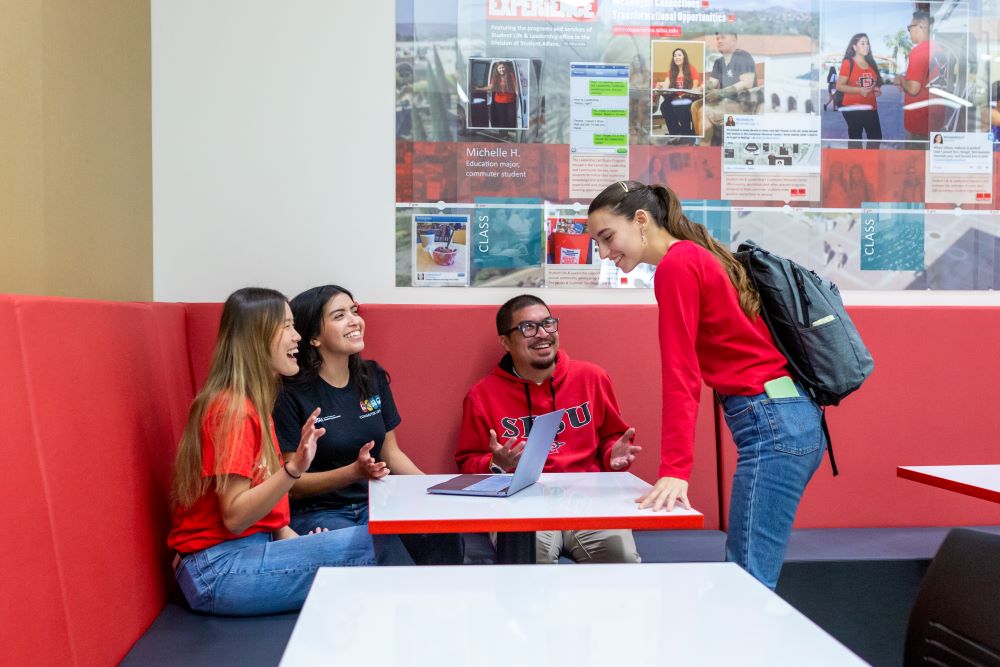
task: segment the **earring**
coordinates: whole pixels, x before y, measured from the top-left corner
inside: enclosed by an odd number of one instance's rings
[[[645,233],[644,227],[640,226],[640,231],[642,244],[644,247],[647,245],[647,241]]]

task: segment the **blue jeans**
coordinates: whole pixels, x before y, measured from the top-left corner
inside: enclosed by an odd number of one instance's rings
[[[403,535],[372,535],[380,565],[439,565],[462,564],[464,560],[464,546],[459,534],[407,534]],[[336,530],[347,527],[368,526],[368,503],[357,503],[337,508],[317,507],[293,510],[290,527],[301,533],[320,527]]]
[[[277,613],[301,608],[318,568],[326,566],[355,566],[374,565],[376,561],[371,538],[363,527],[340,530],[274,541],[269,533],[260,533],[227,541],[184,557],[176,568],[176,577],[184,596],[194,611],[220,615],[253,615]]]
[[[776,587],[798,504],[808,482],[821,462],[826,443],[821,426],[821,411],[797,384],[801,397],[772,399],[763,394],[752,396],[718,396],[738,451],[738,458],[731,496],[726,548],[727,560],[738,564],[771,589]]]

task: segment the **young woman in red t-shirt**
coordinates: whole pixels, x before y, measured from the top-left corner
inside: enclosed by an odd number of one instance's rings
[[[590,203],[588,226],[603,259],[610,259],[625,273],[642,263],[657,265],[653,286],[658,304],[663,397],[660,478],[650,491],[636,501],[643,507],[672,510],[677,501],[690,508],[687,492],[693,462],[694,432],[702,382],[715,390],[738,451],[738,461],[733,481],[727,537],[727,559],[737,563],[771,589],[776,586],[797,506],[807,483],[819,465],[825,445],[819,408],[798,384],[791,381],[786,361],[759,315],[760,303],[743,267],[723,245],[710,236],[705,227],[687,219],[674,192],[662,186],[626,181],[610,185]]]
[[[871,52],[870,40],[865,33],[857,33],[851,39],[843,57],[835,89],[843,93],[843,100],[840,107],[848,128],[849,148],[862,148],[862,134],[867,135],[867,148],[879,148],[882,132],[877,107],[877,99],[880,95],[883,81],[876,62]]]
[[[656,84],[655,88],[663,90],[660,110],[669,135],[690,137],[695,135],[691,107],[700,90],[701,83],[699,72],[690,62],[687,52],[682,48],[677,48],[672,52],[670,71],[667,79]]]
[[[318,567],[376,564],[373,543],[365,527],[316,532],[301,537],[289,527],[288,490],[310,465],[316,450],[316,440],[326,431],[314,425],[320,409],[314,410],[303,425],[297,449],[282,460],[270,415],[278,392],[278,376],[292,376],[299,370],[296,358],[300,337],[293,327],[292,313],[284,296],[270,289],[246,288],[234,292],[226,301],[207,380],[193,403],[177,452],[173,485],[173,526],[167,543],[178,554],[174,568],[181,589],[193,610],[214,614],[245,615],[273,613],[301,608]]]

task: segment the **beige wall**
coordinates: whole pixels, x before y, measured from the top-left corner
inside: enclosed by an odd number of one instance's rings
[[[0,292],[7,292],[129,300],[152,299],[151,91],[150,74],[150,3],[137,0],[0,0],[0,113],[0,265]]]

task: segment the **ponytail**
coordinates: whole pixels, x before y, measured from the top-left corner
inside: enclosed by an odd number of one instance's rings
[[[634,219],[636,212],[641,209],[648,212],[657,226],[662,228],[675,238],[694,242],[709,251],[720,262],[737,292],[740,307],[749,318],[755,319],[760,313],[760,300],[745,269],[728,248],[713,237],[704,225],[692,221],[684,215],[680,201],[672,190],[662,185],[646,185],[636,181],[620,181],[609,186],[594,199],[589,208],[589,213],[608,207],[616,214]]]

